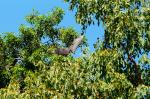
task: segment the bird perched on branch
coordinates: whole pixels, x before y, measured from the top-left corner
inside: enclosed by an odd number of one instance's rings
[[[74,53],[79,45],[80,45],[82,41],[84,36],[82,35],[77,38],[75,39],[74,40],[71,45],[70,47],[64,48],[57,48],[54,53],[55,54],[66,56],[71,53]]]

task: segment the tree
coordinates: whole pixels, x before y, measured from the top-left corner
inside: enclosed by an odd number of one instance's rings
[[[51,62],[46,60],[48,60],[48,56],[54,56],[50,54],[49,55],[49,51],[53,51],[59,48],[71,46],[73,40],[79,36],[79,32],[78,34],[74,29],[70,27],[68,28],[64,28],[58,27],[58,25],[61,21],[63,18],[64,13],[62,9],[58,8],[55,8],[52,13],[48,13],[47,15],[38,15],[40,14],[36,11],[32,11],[34,12],[32,14],[27,16],[26,19],[29,24],[30,22],[30,26],[21,25],[19,29],[20,33],[17,34],[9,32],[1,36],[0,40],[0,44],[1,48],[0,49],[0,58],[1,58],[0,62],[1,72],[1,78],[0,87],[4,87],[8,85],[11,80],[11,75],[13,71],[12,71],[15,66],[21,66],[21,68],[24,68],[33,71],[38,69],[35,64],[37,62],[41,60],[43,62],[47,63]],[[81,45],[80,43],[80,46],[86,43],[84,39]],[[22,73],[20,74],[23,76],[26,74]],[[67,36],[68,38],[65,37]],[[76,48],[78,47],[77,45]],[[74,49],[73,52],[75,51]]]
[[[149,27],[150,22],[149,19],[150,19],[149,15],[150,9],[149,4],[149,0],[141,1],[143,0],[137,0],[115,1],[111,0],[107,1],[101,0],[79,0],[81,1],[75,0],[63,0],[70,3],[70,9],[72,10],[76,8],[76,21],[83,26],[83,29],[86,29],[88,25],[89,25],[96,23],[96,21],[99,26],[100,22],[104,25],[105,29],[103,45],[104,50],[105,49],[117,49],[118,52],[122,53],[122,57],[119,59],[120,65],[117,70],[121,73],[125,73],[128,78],[132,83],[134,86],[138,86],[139,84],[150,85],[149,81],[142,79],[144,75],[142,74],[146,72],[149,76],[149,60],[148,56],[150,52],[150,25]],[[141,60],[146,61],[141,63],[141,62],[137,60]],[[143,60],[143,56],[146,58]]]
[[[128,1],[122,1],[92,0],[64,0],[70,2],[70,8],[72,9],[76,7],[76,18],[77,22],[83,26],[83,29],[86,29],[88,25],[94,22],[93,20],[97,19],[98,23],[103,22],[105,29],[105,39],[101,43],[97,41],[95,45],[96,49],[94,53],[90,53],[85,49],[82,56],[78,58],[75,58],[71,55],[65,56],[54,54],[49,54],[59,48],[69,48],[69,47],[75,38],[79,37],[79,35],[74,29],[70,28],[62,28],[57,26],[61,21],[63,17],[63,10],[57,7],[51,14],[45,15],[40,15],[37,11],[30,15],[26,17],[27,22],[28,22],[32,25],[28,27],[22,24],[20,28],[19,27],[20,33],[18,36],[9,33],[4,37],[2,36],[0,40],[1,47],[0,50],[0,54],[3,58],[0,61],[2,69],[1,70],[0,79],[2,79],[4,85],[2,89],[0,89],[0,97],[5,98],[63,98],[67,99],[78,98],[122,98],[124,99],[129,98],[133,99],[142,98],[149,98],[149,76],[143,76],[148,74],[150,70],[145,68],[149,65],[148,52],[149,54],[149,28],[148,24],[149,20],[147,18],[149,8],[144,8],[144,2],[134,4],[134,1],[126,2]],[[86,45],[85,38],[80,46]],[[140,60],[139,64],[136,60]],[[4,77],[8,79],[4,81]],[[141,66],[146,66],[140,69]],[[134,79],[138,77],[138,80]],[[136,33],[137,37],[134,36]],[[91,18],[94,16],[96,18]],[[139,42],[138,44],[135,42]]]

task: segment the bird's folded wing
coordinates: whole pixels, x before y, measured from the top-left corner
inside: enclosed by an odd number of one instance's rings
[[[67,48],[57,48],[59,49],[55,50],[55,53],[59,55],[67,56],[70,52],[71,51]]]

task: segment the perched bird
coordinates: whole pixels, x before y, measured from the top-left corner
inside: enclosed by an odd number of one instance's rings
[[[80,45],[82,41],[84,36],[82,35],[77,38],[75,39],[74,40],[71,45],[70,47],[66,48],[60,48],[56,49],[54,53],[60,55],[66,56],[72,52],[72,53],[75,52],[75,51],[79,45]]]
[[[55,54],[66,56],[70,53],[70,49],[68,48],[59,48],[55,50]]]
[[[75,52],[75,51],[77,48],[81,43],[84,36],[82,34],[81,36],[75,39],[74,40],[69,48],[71,52]]]

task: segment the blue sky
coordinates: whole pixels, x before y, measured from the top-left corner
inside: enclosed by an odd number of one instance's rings
[[[60,7],[64,9],[65,10],[65,14],[64,19],[61,23],[60,26],[69,27],[67,26],[75,27],[73,28],[79,32],[81,32],[81,26],[75,22],[75,16],[74,18],[75,13],[71,11],[69,11],[69,6],[68,4],[63,2],[63,0],[1,0],[0,3],[0,33],[9,32],[13,32],[17,33],[18,32],[18,28],[20,25],[21,24],[25,24],[26,22],[24,18],[27,15],[31,13],[33,9],[38,10],[40,13],[45,14],[50,11],[55,7]],[[102,26],[98,27],[99,26],[92,26],[88,27],[86,34],[85,34],[88,40],[90,51],[93,51],[93,42],[94,44],[97,38],[98,37],[103,38],[102,34],[103,36],[104,31]]]

